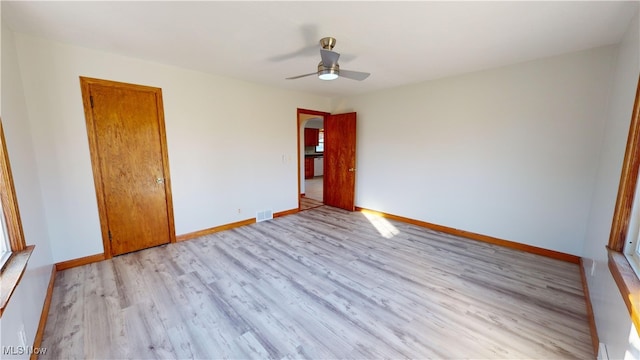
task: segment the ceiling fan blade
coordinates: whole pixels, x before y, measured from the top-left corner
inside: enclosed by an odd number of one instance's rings
[[[354,80],[360,81],[364,80],[369,77],[370,73],[355,71],[346,70],[340,69],[339,72],[339,76]]]
[[[334,66],[338,61],[340,54],[331,50],[321,49],[321,53],[322,63],[325,67],[329,68]]]
[[[313,75],[317,75],[317,72],[312,72],[314,73],[310,73],[302,75],[295,76],[287,78],[285,79],[288,80],[296,79],[309,76]]]
[[[277,55],[269,58],[266,60],[273,62],[279,62],[303,56],[306,57],[312,56],[316,53],[317,49],[317,45],[311,45],[302,48],[296,51],[284,54]]]
[[[279,62],[288,60],[299,57],[305,57],[316,56],[318,47],[317,37],[317,25],[313,24],[303,24],[300,28],[303,40],[303,44],[310,44],[299,48],[297,50],[290,52],[273,56],[267,59],[268,61],[275,62]]]

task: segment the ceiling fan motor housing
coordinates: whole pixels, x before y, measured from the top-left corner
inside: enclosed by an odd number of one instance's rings
[[[318,77],[322,80],[334,80],[338,78],[340,73],[339,69],[339,65],[337,63],[330,67],[325,67],[321,61],[318,66],[318,70],[317,73]]]
[[[320,72],[326,70],[334,70],[337,74],[339,71],[339,66],[336,62],[333,66],[328,67],[324,65],[322,61],[318,64],[318,72]]]

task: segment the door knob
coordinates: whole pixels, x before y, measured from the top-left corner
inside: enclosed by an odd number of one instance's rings
[[[159,184],[164,184],[164,180],[165,182],[164,178],[159,177],[157,178],[156,179],[156,183]]]
[[[355,172],[355,168],[349,168],[348,171],[351,172]]]

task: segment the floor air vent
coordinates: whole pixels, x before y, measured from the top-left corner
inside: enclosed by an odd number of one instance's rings
[[[259,222],[267,220],[273,219],[273,214],[272,210],[263,210],[265,211],[261,211],[257,212],[256,218],[256,222]]]

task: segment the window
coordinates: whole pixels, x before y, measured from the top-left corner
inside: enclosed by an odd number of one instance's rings
[[[0,271],[0,317],[5,309],[26,268],[27,262],[33,250],[34,245],[27,247],[25,243],[15,190],[2,126],[2,122],[0,119],[0,217],[1,229],[0,234],[0,261],[2,261]]]
[[[11,255],[11,249],[9,241],[9,237],[7,235],[7,230],[5,221],[4,216],[0,216],[0,269],[2,269]],[[0,201],[0,214],[2,214],[2,205]]]
[[[625,257],[632,269],[639,278],[640,276],[640,182],[636,181],[633,197],[631,201],[631,210],[629,214],[629,222],[627,225],[628,230],[621,252]],[[638,179],[640,179],[640,174],[638,174]]]
[[[624,249],[624,253],[632,268],[635,272],[638,277],[640,277],[640,231],[632,240],[627,242]],[[630,237],[633,235],[629,235]]]
[[[607,246],[609,250],[609,267],[637,330],[640,334],[640,276],[634,270],[634,265],[637,272],[640,263],[636,262],[639,256],[640,240],[636,239],[628,242],[629,225],[633,208],[633,203],[638,181],[638,172],[640,168],[640,79],[639,79],[624,158],[617,199],[615,207],[609,242]]]
[[[320,129],[319,131],[318,140],[318,144],[315,149],[316,152],[323,152],[324,150],[324,129]]]

